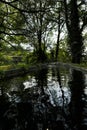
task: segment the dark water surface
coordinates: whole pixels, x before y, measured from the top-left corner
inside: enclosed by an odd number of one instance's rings
[[[21,77],[18,77],[10,79],[6,79],[2,81],[0,81],[0,130],[87,130],[87,75],[80,71],[69,69],[71,68],[64,68],[56,66],[51,66],[47,67],[41,67],[35,70],[28,74]]]

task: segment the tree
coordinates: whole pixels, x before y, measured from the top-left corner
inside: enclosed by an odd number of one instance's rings
[[[62,31],[62,29],[64,25],[65,21],[64,23],[64,18],[63,20],[61,9],[62,11],[62,2],[57,5],[59,5],[58,12],[58,21],[57,25],[58,23],[57,28],[58,26],[57,30],[58,32],[57,37],[56,50],[55,58],[57,62],[59,51],[59,45],[60,39],[60,35]]]
[[[60,36],[62,31],[65,23],[66,21],[66,25],[68,32],[70,49],[72,57],[72,62],[75,63],[80,63],[82,59],[83,51],[83,40],[82,33],[84,30],[87,24],[87,15],[86,6],[85,0],[84,1],[80,0],[55,0],[57,1],[51,0],[45,1],[41,0],[19,0],[21,1],[15,0],[1,0],[0,3],[0,15],[1,13],[0,19],[1,17],[0,24],[0,37],[2,44],[6,44],[11,46],[15,49],[16,49],[20,48],[21,44],[21,43],[26,44],[26,43],[31,45],[34,49],[34,51],[38,60],[42,61],[46,59],[45,54],[47,47],[51,32],[53,32],[54,29],[58,32],[55,53],[55,58],[57,61],[58,57],[59,50]],[[50,42],[50,46],[51,44],[53,49],[55,46]],[[64,17],[64,13],[65,15],[65,20]],[[0,47],[1,49],[1,44]]]
[[[9,45],[13,47],[15,49],[17,49],[17,47],[13,45],[16,43],[16,40],[18,44],[20,40],[17,38],[22,35],[22,36],[24,35],[22,27],[23,21],[22,23],[23,19],[21,15],[21,18],[20,15],[19,11],[9,5],[10,4],[7,4],[11,2],[2,1],[2,0],[0,2],[0,14],[1,12],[0,17],[1,17],[0,26],[0,35],[1,43],[7,45],[7,46]],[[16,2],[15,0],[14,2]],[[19,16],[19,20],[18,18]]]
[[[79,7],[84,4],[81,0],[81,2],[79,5],[78,0],[72,0],[68,1],[68,2],[67,4],[66,0],[64,0],[65,16],[67,29],[68,31],[69,40],[70,48],[72,56],[72,62],[75,63],[80,63],[82,61],[83,47],[83,42],[82,33],[83,27],[85,27],[87,17],[86,19],[86,15],[84,15],[84,19],[86,20],[81,19],[81,15],[78,13],[80,13],[79,11]],[[82,26],[80,27],[81,22],[82,22]],[[81,12],[81,9],[80,10]]]
[[[28,30],[31,30],[32,33],[28,35],[34,48],[35,52],[37,55],[38,60],[40,61],[44,61],[46,59],[46,55],[45,53],[46,49],[46,45],[45,41],[47,33],[49,33],[50,29],[52,29],[52,25],[53,26],[50,21],[51,21],[50,18],[52,15],[50,16],[50,12],[52,14],[51,11],[53,11],[52,7],[54,6],[54,3],[50,3],[50,1],[44,1],[40,0],[38,1],[34,0],[31,2],[30,9],[33,5],[33,9],[38,10],[39,10],[39,12],[31,14],[30,13],[28,14],[24,13],[25,18],[26,18]],[[26,2],[24,2],[23,5],[25,5],[24,3]]]

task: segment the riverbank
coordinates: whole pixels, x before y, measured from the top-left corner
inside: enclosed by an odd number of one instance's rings
[[[23,67],[17,68],[6,70],[2,70],[0,73],[0,79],[9,78],[11,78],[17,76],[23,75],[32,71],[35,71],[41,68],[46,67],[51,65],[52,66],[56,65],[70,68],[80,71],[85,72],[83,73],[87,73],[87,68],[82,67],[77,64],[68,63],[58,62],[54,62],[50,63],[41,63],[27,67]]]
[[[48,63],[43,63],[45,64],[40,63],[39,64],[33,65],[29,66],[31,65],[28,66],[30,67],[26,66],[18,68],[13,68],[15,69],[11,68],[13,69],[4,70],[0,71],[0,79],[9,78],[11,78],[17,76],[23,75],[30,72],[35,71],[44,67],[47,67],[48,65]]]
[[[87,73],[87,67],[85,65],[77,64],[70,63],[58,62],[54,62],[50,64],[53,65],[57,65],[61,66],[61,65],[65,67],[71,68],[76,70],[81,71],[85,73]]]

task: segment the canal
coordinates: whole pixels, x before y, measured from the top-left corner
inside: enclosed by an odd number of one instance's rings
[[[0,80],[0,130],[87,130],[87,74],[81,71],[76,70],[69,67],[60,66],[56,65],[49,65],[47,66],[39,67],[35,70],[33,72],[33,70],[27,74],[21,76],[8,79],[6,79]]]

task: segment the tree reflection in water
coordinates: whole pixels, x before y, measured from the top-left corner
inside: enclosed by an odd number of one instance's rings
[[[50,68],[43,68],[25,77],[27,77],[28,78],[23,77],[15,78],[8,80],[0,82],[0,126],[1,130],[73,130],[86,129],[86,112],[87,114],[86,107],[87,107],[86,102],[86,101],[82,99],[86,99],[86,94],[84,94],[85,85],[84,82],[84,76],[82,72],[73,70],[72,73],[72,78],[70,82],[69,83],[67,82],[67,86],[65,86],[64,82],[68,81],[69,81],[69,71],[67,73],[63,71],[62,70],[62,74],[60,69],[56,67],[52,67]]]
[[[69,83],[71,91],[71,98],[70,107],[71,123],[71,128],[74,130],[87,130],[87,119],[86,117],[86,122],[83,122],[84,118],[83,114],[82,114],[84,110],[86,102],[85,103],[85,99],[84,101],[82,100],[86,97],[85,96],[84,92],[85,84],[84,78],[85,80],[84,74],[80,71],[73,70],[72,73],[72,81],[70,82]]]

